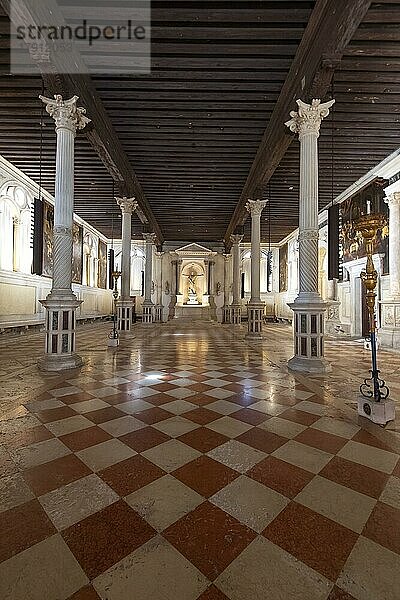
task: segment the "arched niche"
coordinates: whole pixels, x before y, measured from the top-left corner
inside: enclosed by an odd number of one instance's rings
[[[194,304],[196,300],[199,305],[203,304],[203,299],[206,289],[205,267],[203,262],[187,261],[182,266],[180,277],[180,289],[182,293],[182,303],[186,304],[190,303]],[[193,292],[195,293],[195,297],[193,296]]]

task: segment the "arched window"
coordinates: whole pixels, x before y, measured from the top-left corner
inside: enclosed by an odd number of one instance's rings
[[[3,185],[0,192],[0,269],[10,271],[21,271],[27,273],[31,273],[32,253],[30,246],[30,221],[31,197],[28,191],[18,185],[8,183]]]

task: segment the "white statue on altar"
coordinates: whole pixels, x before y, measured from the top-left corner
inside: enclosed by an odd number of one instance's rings
[[[203,277],[203,274],[198,274],[192,270],[189,274],[183,274],[183,277],[187,277],[188,281],[188,300],[186,304],[191,305],[197,305],[201,304],[198,299],[197,295],[196,286],[196,282],[198,277]]]

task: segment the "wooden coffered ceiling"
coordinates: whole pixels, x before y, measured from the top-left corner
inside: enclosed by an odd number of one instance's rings
[[[400,2],[354,0],[280,1],[152,1],[152,72],[148,75],[116,75],[44,78],[47,93],[78,94],[94,124],[85,135],[78,135],[76,142],[75,212],[108,236],[120,229],[117,207],[112,197],[113,179],[124,184],[125,193],[137,196],[142,213],[133,220],[132,234],[139,237],[144,227],[156,231],[160,240],[221,242],[247,218],[243,206],[248,197],[264,196],[272,202],[262,215],[262,237],[267,242],[271,216],[271,241],[278,242],[298,226],[299,143],[283,126],[298,97],[308,100],[318,94],[324,101],[334,95],[336,102],[333,115],[323,122],[320,139],[320,204],[321,208],[400,145]],[[0,0],[4,10],[0,20],[0,153],[38,182],[40,149],[41,75],[26,77],[9,75],[9,38],[8,1]],[[42,145],[42,183],[49,192],[54,192],[55,135],[53,123],[46,117]],[[64,0],[58,3],[67,20],[73,17],[81,3]]]

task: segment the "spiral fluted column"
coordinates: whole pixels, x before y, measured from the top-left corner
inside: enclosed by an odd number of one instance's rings
[[[85,127],[91,121],[85,115],[85,109],[77,107],[77,95],[66,101],[59,95],[55,95],[53,99],[40,96],[41,101],[46,105],[46,110],[54,120],[57,139],[54,217],[53,262],[52,289],[46,300],[40,302],[46,308],[46,333],[45,356],[39,360],[39,367],[44,370],[57,371],[73,368],[82,365],[83,361],[75,352],[75,338],[76,318],[75,311],[82,301],[78,300],[72,290],[72,239],[74,196],[74,142],[77,130]]]
[[[330,107],[334,104],[334,100],[321,104],[320,100],[315,99],[309,104],[297,99],[298,112],[290,112],[291,120],[285,123],[292,131],[298,134],[300,143],[300,180],[299,215],[299,293],[294,302],[289,305],[294,312],[294,356],[288,363],[289,367],[295,370],[310,372],[325,372],[331,369],[324,357],[324,314],[328,305],[322,301],[318,291],[318,146],[319,131],[323,118],[328,116]]]

